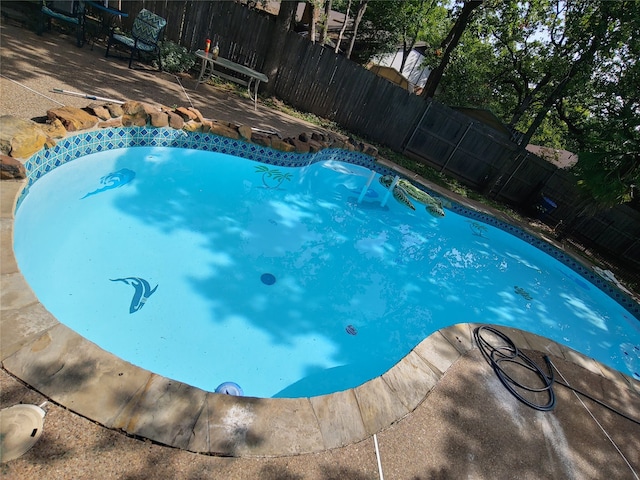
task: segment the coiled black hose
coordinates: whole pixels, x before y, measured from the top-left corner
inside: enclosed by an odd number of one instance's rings
[[[535,362],[517,348],[511,339],[503,333],[493,327],[484,325],[474,329],[474,338],[484,358],[490,365],[502,383],[518,400],[532,408],[542,411],[550,411],[555,407],[556,399],[553,387],[554,383],[561,385],[587,398],[630,421],[640,425],[640,421],[614,408],[584,392],[571,386],[563,381],[556,380],[553,371],[555,367],[547,355],[543,357],[549,373],[545,373]],[[535,373],[544,385],[540,389],[524,385],[518,382],[505,372],[501,365],[502,362],[516,364]],[[537,404],[524,397],[521,391],[545,393],[549,400],[544,404]],[[494,335],[504,343],[500,345],[491,344],[483,334],[485,332]]]

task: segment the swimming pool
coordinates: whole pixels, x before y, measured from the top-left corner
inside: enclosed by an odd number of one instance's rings
[[[31,185],[18,210],[15,222],[15,249],[20,268],[43,304],[62,322],[102,347],[135,364],[165,376],[211,391],[224,382],[239,383],[246,395],[268,397],[312,396],[354,387],[385,372],[434,330],[456,323],[473,322],[515,326],[554,339],[633,376],[638,368],[640,329],[632,313],[561,262],[494,224],[448,210],[444,218],[433,217],[419,203],[413,212],[390,197],[383,206],[386,190],[376,178],[358,202],[373,165],[338,162],[339,153],[315,163],[298,155],[296,167],[252,161],[223,154],[159,146],[109,150],[67,162]]]

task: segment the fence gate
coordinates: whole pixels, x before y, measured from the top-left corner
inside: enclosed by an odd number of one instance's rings
[[[406,144],[403,153],[408,156],[431,166],[442,172],[452,176],[480,191],[490,188],[509,167],[513,161],[517,147],[505,135],[470,117],[431,100]]]

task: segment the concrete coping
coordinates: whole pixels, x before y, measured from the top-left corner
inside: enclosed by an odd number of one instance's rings
[[[474,349],[473,330],[480,325],[469,323],[458,324],[437,331],[426,338],[386,373],[357,387],[332,394],[308,398],[278,399],[237,397],[209,392],[160,376],[131,364],[102,349],[57,321],[38,300],[19,270],[12,248],[3,248],[0,269],[0,330],[0,358],[3,368],[53,401],[108,428],[120,430],[130,435],[198,453],[245,457],[284,456],[323,451],[356,443],[390,426],[415,410],[425,399],[451,366],[468,351]],[[580,365],[587,370],[640,393],[640,382],[571,349],[540,336],[514,328],[498,327],[520,348],[545,352]],[[18,196],[25,185],[26,181],[2,181],[0,185],[0,244],[12,245],[13,217]]]

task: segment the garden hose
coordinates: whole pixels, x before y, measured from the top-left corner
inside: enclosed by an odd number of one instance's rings
[[[616,414],[640,426],[640,421],[626,414],[582,391],[562,381],[555,379],[554,369],[558,370],[546,354],[543,358],[547,366],[548,374],[543,371],[535,362],[517,348],[511,339],[503,333],[493,327],[484,325],[474,329],[474,338],[483,356],[492,368],[502,383],[518,400],[532,408],[541,411],[551,411],[555,407],[556,397],[553,388],[554,383],[565,387],[584,397],[589,399]],[[517,381],[507,374],[500,364],[504,362],[517,365],[535,373],[544,386],[537,388],[525,385]],[[525,397],[522,392],[546,393],[548,399],[544,404],[535,403]],[[485,331],[501,340],[501,345],[491,344],[483,334]]]

